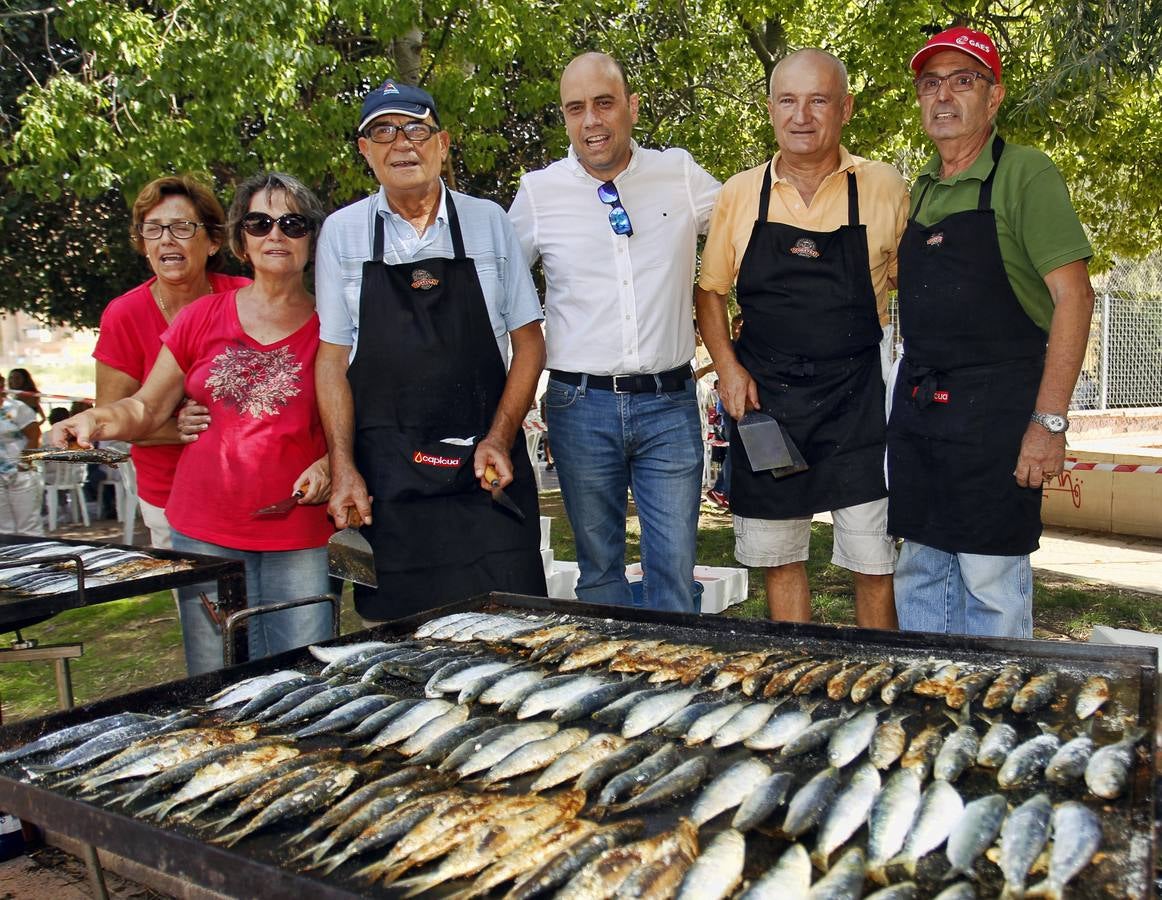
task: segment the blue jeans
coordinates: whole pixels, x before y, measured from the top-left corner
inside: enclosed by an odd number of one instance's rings
[[[203,542],[173,530],[173,550],[241,560],[245,563],[245,578],[248,608],[256,608],[264,604],[333,593],[328,575],[326,547],[292,551],[244,551]],[[312,643],[329,639],[332,634],[332,604],[316,603],[298,608],[255,616],[247,620],[249,658],[254,660]],[[177,588],[187,669],[190,676],[223,667],[223,648],[221,630],[206,612],[199,595],[204,591],[211,600],[216,599],[215,584],[210,583]]]
[[[566,384],[550,379],[545,399],[549,428],[566,511],[575,535],[580,575],[576,590],[577,598],[589,602],[684,612],[698,612],[692,580],[703,462],[700,423],[693,380],[681,392],[622,394]],[[641,527],[641,558],[644,575],[641,602],[636,604],[625,576],[625,531],[628,487],[632,489]]]
[[[1032,638],[1032,604],[1033,582],[1029,556],[993,556],[949,553],[911,541],[904,541],[896,565],[894,580],[895,600],[900,629],[904,630],[1019,638]]]

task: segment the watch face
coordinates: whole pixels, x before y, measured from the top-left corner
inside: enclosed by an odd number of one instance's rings
[[[1068,426],[1068,421],[1065,417],[1054,414],[1049,414],[1037,413],[1032,418],[1052,433],[1061,433],[1067,430]]]

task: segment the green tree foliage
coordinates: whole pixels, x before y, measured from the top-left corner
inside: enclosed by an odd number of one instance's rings
[[[1044,147],[1061,166],[1101,256],[1141,254],[1162,245],[1155,214],[1162,202],[1162,137],[1155,117],[1162,93],[1151,75],[1159,59],[1160,0],[1131,5],[1099,0],[1056,6],[1029,2],[825,0],[799,5],[777,0],[639,0],[635,5],[598,0],[489,0],[483,3],[402,0],[74,0],[56,7],[29,0],[0,0],[0,192],[6,226],[15,221],[41,223],[25,239],[0,241],[0,258],[17,288],[0,296],[0,307],[34,309],[60,321],[89,322],[109,297],[140,279],[142,271],[124,242],[124,208],[144,182],[166,171],[210,172],[227,200],[234,180],[266,167],[298,174],[335,207],[364,194],[374,185],[354,146],[353,121],[363,94],[389,74],[418,80],[435,94],[455,145],[453,173],[459,188],[508,203],[521,173],[559,157],[568,146],[557,107],[557,80],[564,63],[581,49],[603,49],[623,60],[642,102],[638,139],[647,146],[683,145],[720,178],[759,163],[774,150],[765,108],[766,80],[775,61],[791,47],[822,45],[846,60],[858,103],[846,140],[853,152],[885,159],[912,173],[931,151],[918,125],[907,60],[928,35],[957,21],[986,27],[1001,43],[1009,92],[1000,121],[1007,137]],[[93,263],[70,280],[55,270],[86,253]]]

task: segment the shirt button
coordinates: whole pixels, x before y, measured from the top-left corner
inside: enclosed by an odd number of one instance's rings
[[[622,284],[624,285],[622,286],[628,286],[629,283],[628,280],[623,280]]]

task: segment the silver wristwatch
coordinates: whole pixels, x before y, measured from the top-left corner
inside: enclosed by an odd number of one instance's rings
[[[1056,434],[1064,433],[1069,428],[1069,421],[1066,416],[1055,414],[1038,412],[1034,411],[1031,416],[1031,420],[1045,428],[1049,433]]]

